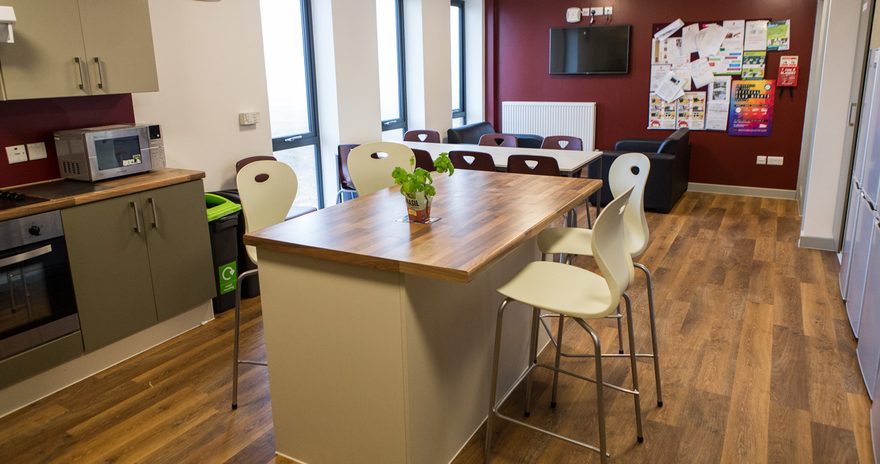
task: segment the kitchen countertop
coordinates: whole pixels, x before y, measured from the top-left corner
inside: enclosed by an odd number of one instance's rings
[[[170,168],[157,171],[92,183],[60,179],[18,186],[6,187],[1,189],[50,199],[42,202],[29,204],[19,207],[0,211],[0,222],[40,213],[72,207],[154,189],[183,183],[204,178],[205,172]]]

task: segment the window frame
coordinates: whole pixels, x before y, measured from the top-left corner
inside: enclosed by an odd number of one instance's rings
[[[305,79],[307,98],[308,123],[309,127],[308,132],[277,137],[272,139],[272,148],[273,152],[302,147],[313,146],[314,150],[316,173],[318,204],[319,209],[324,207],[323,175],[322,171],[320,141],[320,133],[318,125],[318,112],[316,78],[314,43],[313,34],[311,0],[301,0],[301,12],[303,41],[304,65],[306,73]]]
[[[452,119],[462,119],[464,124],[467,124],[466,111],[466,76],[465,35],[465,0],[450,0],[450,5],[459,8],[459,13],[458,17],[459,25],[459,59],[460,63],[459,70],[460,96],[458,108],[452,108]]]
[[[383,132],[400,129],[404,132],[407,132],[406,90],[405,69],[406,67],[405,62],[404,27],[403,0],[395,0],[396,26],[397,49],[398,59],[398,89],[399,117],[394,119],[384,120],[381,121],[381,131]]]

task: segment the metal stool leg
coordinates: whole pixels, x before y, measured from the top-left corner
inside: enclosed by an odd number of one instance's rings
[[[258,269],[253,269],[240,274],[238,277],[235,293],[234,335],[233,356],[232,395],[232,403],[231,407],[233,410],[237,409],[237,401],[239,369],[238,370],[239,362],[240,325],[241,291],[242,283],[245,278],[257,274]]]
[[[648,299],[650,327],[651,330],[653,357],[657,395],[657,403],[659,407],[663,406],[660,370],[659,361],[659,356],[657,335],[655,319],[655,311],[653,293],[653,281],[652,276],[649,270],[645,265],[638,263],[634,263],[634,266],[642,270],[645,274]]]
[[[577,318],[575,320],[584,330],[588,332],[593,341],[595,353],[595,365],[597,396],[597,410],[599,433],[599,445],[600,463],[607,464],[608,460],[606,432],[605,427],[604,383],[602,371],[602,354],[601,344],[598,336],[592,328],[581,319]]]
[[[490,387],[490,396],[488,416],[486,426],[486,438],[484,452],[485,463],[488,464],[491,458],[491,449],[492,427],[496,411],[496,395],[499,365],[502,325],[504,312],[507,305],[511,300],[506,297],[499,306],[496,325],[495,339]]]
[[[624,353],[623,343],[622,320],[620,308],[619,304],[616,311],[617,316],[616,318],[618,335],[619,355]]]
[[[558,320],[555,360],[554,363],[555,369],[553,375],[552,393],[550,407],[555,408],[557,404],[558,382],[560,363],[562,349],[563,333],[565,317],[560,314]]]
[[[529,359],[530,367],[537,362],[536,358],[537,354],[538,322],[540,311],[537,307],[533,307],[532,322],[530,333],[530,345]],[[532,379],[531,370],[529,370],[526,379],[526,391],[524,415],[526,417],[530,417],[530,401],[532,390]]]
[[[588,228],[592,229],[591,207],[591,204],[589,198],[588,198],[585,203],[586,209],[586,215]]]
[[[634,332],[631,301],[628,295],[624,293],[623,295],[626,305],[626,311],[628,334],[628,341],[630,354],[633,388],[633,390],[637,393],[633,394],[635,411],[637,426],[637,441],[641,444],[644,440],[642,426],[642,419],[640,403],[640,397],[638,379]]]

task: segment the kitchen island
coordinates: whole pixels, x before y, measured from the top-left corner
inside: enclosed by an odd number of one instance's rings
[[[529,262],[540,258],[534,237],[602,186],[598,180],[469,171],[458,171],[451,177],[435,175],[438,196],[434,199],[432,217],[441,219],[433,224],[412,224],[399,221],[405,214],[404,200],[394,187],[259,231],[245,240],[258,248],[262,304],[277,454],[310,464],[349,462],[416,463],[448,463],[486,418],[494,324],[501,297],[495,290]],[[499,392],[508,391],[526,366],[530,311],[509,311],[503,333],[504,355],[500,369]]]

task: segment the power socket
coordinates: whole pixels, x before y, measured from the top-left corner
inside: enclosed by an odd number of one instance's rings
[[[611,16],[613,13],[613,7],[607,6],[609,7],[604,7],[604,15],[609,16]]]
[[[10,146],[6,147],[6,151],[8,164],[12,164],[24,162],[28,161],[27,151],[26,150],[25,145],[17,145],[15,146]]]
[[[766,165],[767,163],[767,156],[758,155],[756,159],[756,164],[759,165]]]
[[[780,156],[768,156],[767,159],[767,164],[770,165],[778,166],[782,166],[783,164],[784,157]]]
[[[596,16],[602,16],[606,13],[604,13],[604,8],[600,7],[591,7],[590,10],[591,15]]]

